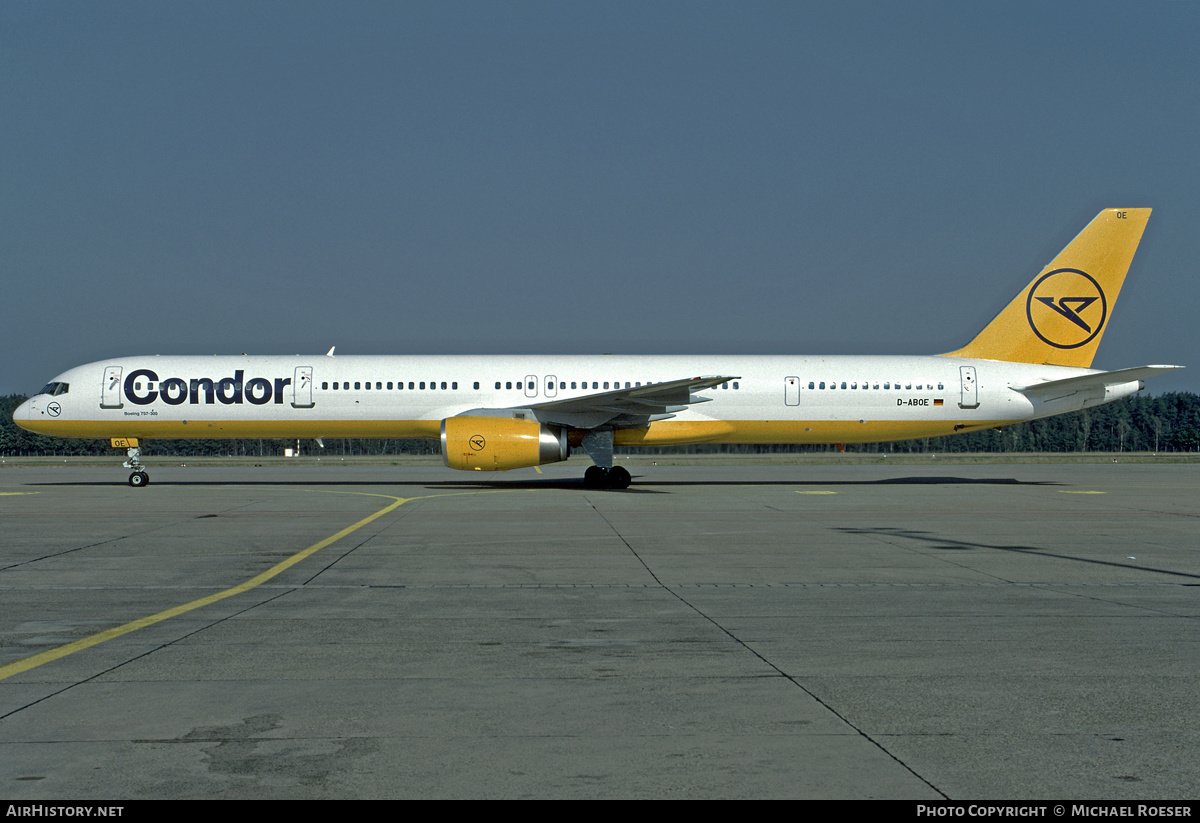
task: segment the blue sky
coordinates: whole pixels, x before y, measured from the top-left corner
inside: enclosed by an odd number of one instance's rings
[[[1191,368],[1150,382],[1150,391],[1200,390],[1199,284],[1194,272],[1200,211],[1199,3],[726,2],[110,3],[8,1],[0,6],[0,254],[5,298],[0,334],[0,393],[31,393],[67,367],[115,356],[162,353],[428,353],[937,353],[962,346],[1103,207],[1156,209],[1094,364],[1102,369],[1170,362]]]

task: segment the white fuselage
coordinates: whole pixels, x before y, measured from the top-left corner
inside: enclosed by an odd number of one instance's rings
[[[1040,383],[1096,373],[1088,369],[936,356],[632,356],[628,355],[382,356],[158,356],[117,358],[80,366],[63,373],[19,408],[13,418],[24,428],[51,435],[100,438],[361,437],[437,437],[441,420],[479,409],[535,409],[539,404],[702,375],[737,376],[698,394],[709,401],[682,406],[666,418],[613,432],[617,446],[700,442],[747,443],[826,443],[873,442],[950,434],[1047,416],[1100,404],[1138,391],[1139,381],[1075,391],[1057,397],[1027,396],[1017,389]]]

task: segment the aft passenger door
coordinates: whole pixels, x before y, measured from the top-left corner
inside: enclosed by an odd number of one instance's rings
[[[979,406],[978,394],[975,368],[971,366],[960,366],[961,390],[960,407],[966,409],[973,409]]]

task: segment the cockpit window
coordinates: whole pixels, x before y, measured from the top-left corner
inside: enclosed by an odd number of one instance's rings
[[[44,387],[39,394],[45,394],[53,396],[57,396],[67,393],[69,389],[69,384],[64,382],[51,382]]]

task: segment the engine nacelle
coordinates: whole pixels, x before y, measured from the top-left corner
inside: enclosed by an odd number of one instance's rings
[[[530,467],[566,460],[570,452],[565,431],[531,420],[504,417],[458,416],[443,420],[441,427],[441,443],[445,464],[453,469],[491,471]]]

